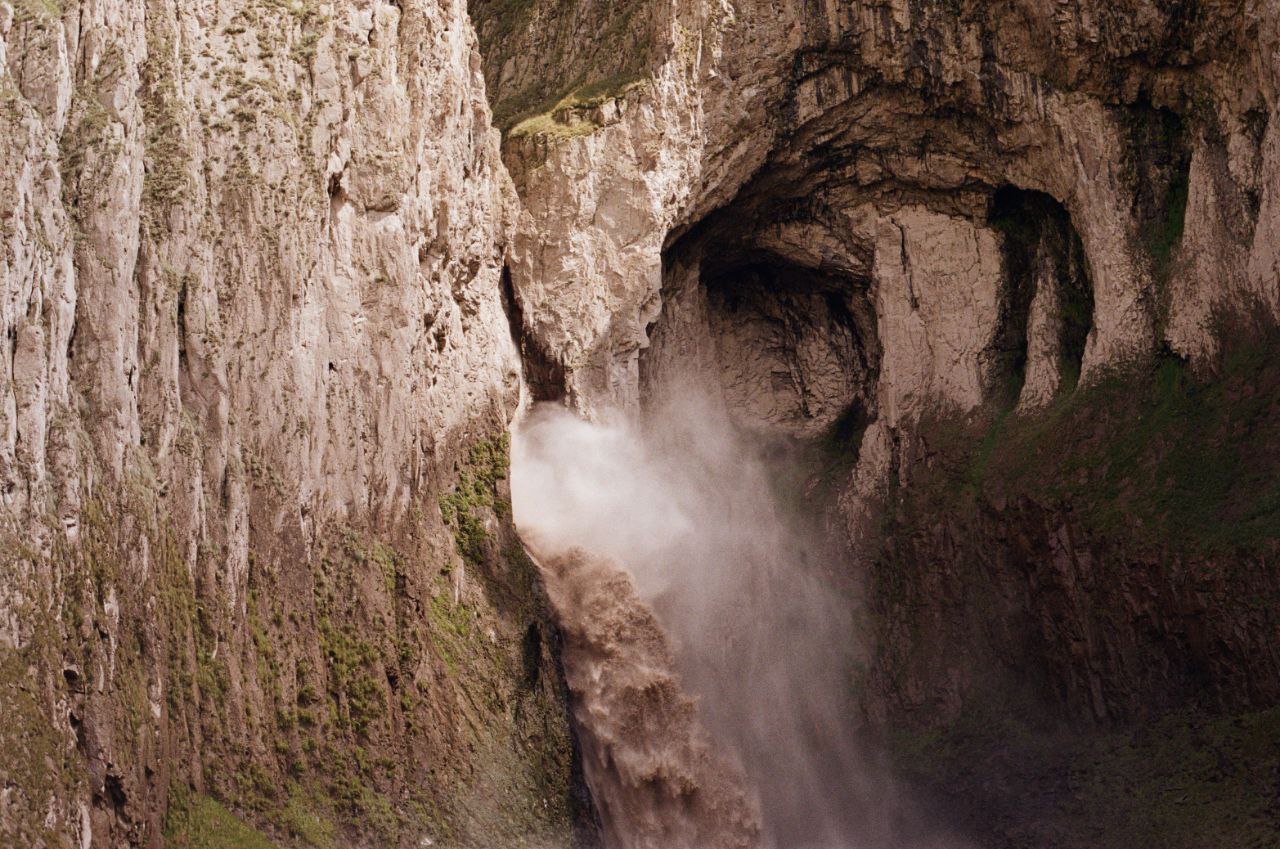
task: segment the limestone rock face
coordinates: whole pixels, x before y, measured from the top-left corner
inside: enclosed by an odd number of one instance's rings
[[[922,406],[947,402],[964,411],[981,402],[990,383],[984,355],[990,347],[998,326],[1001,267],[999,246],[991,231],[975,228],[970,222],[908,207],[880,222],[876,235],[875,271],[877,320],[883,347],[880,378],[882,413],[890,423],[919,413]]]
[[[993,454],[953,469],[947,426],[1033,418],[1129,370],[1164,392],[1189,368],[1212,372],[1241,315],[1262,326],[1280,319],[1280,12],[1277,0],[851,2],[499,0],[201,0],[0,0],[0,716],[0,752],[0,844],[158,846],[170,792],[216,795],[281,834],[303,814],[370,827],[350,841],[409,846],[446,835],[463,846],[562,841],[583,803],[549,609],[508,518],[503,434],[522,396],[565,399],[581,411],[639,410],[691,375],[722,394],[739,425],[781,440],[835,439],[848,448],[831,499],[867,570],[938,561],[877,609],[928,617],[936,666],[916,663],[907,626],[893,625],[869,711],[959,710],[979,678],[954,673],[974,644],[1018,641],[1036,624],[1054,668],[1046,687],[1100,719],[1123,714],[1154,688],[1171,704],[1195,682],[1181,649],[1199,640],[1233,647],[1210,676],[1224,704],[1274,692],[1275,670],[1239,659],[1275,642],[1212,554],[1169,559],[1150,548],[1088,535],[1048,490],[1101,482],[1108,497],[1131,497],[1135,533],[1185,517],[1187,489],[1228,498],[1216,465],[1181,456],[1156,415],[1142,433],[1166,433],[1159,457],[1094,456],[1088,439],[1035,490],[986,491],[969,524],[925,496],[916,515],[894,514],[949,474],[971,488]],[[1221,432],[1162,395],[1206,446],[1235,445],[1267,417],[1265,371],[1248,358],[1230,396],[1250,415]],[[1123,606],[1096,587],[1083,563],[1155,571],[1171,572],[1127,581]],[[1129,478],[1209,470],[1155,499],[1135,494]],[[1217,524],[1254,530],[1271,514],[1230,503]],[[1261,488],[1269,442],[1248,467],[1234,454],[1229,471]],[[897,546],[873,547],[882,516],[902,519]],[[1117,630],[1113,641],[1070,640],[1102,623]],[[1155,622],[1163,602],[1194,613]],[[1271,561],[1256,556],[1240,574],[1267,574]],[[1036,663],[991,651],[992,664]],[[935,600],[964,597],[962,614]]]
[[[552,633],[529,566],[514,555],[502,487],[505,427],[519,400],[519,368],[499,281],[519,204],[499,157],[473,29],[460,3],[93,0],[58,2],[0,2],[0,221],[0,513],[4,518],[0,632],[6,719],[0,748],[42,779],[1,768],[0,843],[29,846],[157,846],[169,787],[204,789],[272,821],[314,797],[316,816],[353,825],[352,841],[392,845],[443,836],[494,846],[495,829],[523,825],[522,835],[567,828],[572,766],[566,716],[550,640],[522,643],[529,634]],[[515,730],[511,710],[547,719],[536,733]]]
[[[1189,692],[1177,667],[1156,681],[1134,671],[1167,653],[1186,659],[1179,625],[1135,626],[1081,574],[1064,578],[1068,594],[1090,602],[1046,609],[1023,585],[1043,562],[1104,562],[1117,573],[1159,559],[1150,546],[1123,543],[1112,511],[1106,533],[1084,530],[1061,493],[1085,493],[1083,501],[1131,498],[1121,509],[1144,534],[1187,505],[1132,483],[1156,467],[1174,489],[1205,490],[1189,471],[1217,461],[1174,460],[1189,413],[1165,432],[1168,396],[1140,415],[1128,402],[1177,387],[1169,375],[1210,374],[1240,323],[1270,326],[1280,317],[1277,3],[1273,0],[1187,4],[1130,0],[1071,4],[866,2],[624,4],[614,13],[590,3],[509,4],[472,0],[489,89],[504,131],[503,154],[524,204],[510,273],[528,347],[554,362],[540,397],[562,396],[585,412],[656,402],[690,374],[722,393],[740,425],[779,438],[854,434],[837,510],[869,569],[895,588],[905,560],[942,564],[973,581],[972,617],[1028,616],[1045,635],[1085,632],[1102,618],[1117,629],[1115,646],[1055,665],[1054,691],[1094,717],[1125,715],[1145,691],[1171,703]],[[940,627],[936,667],[910,672],[913,648],[886,662],[879,707],[930,704],[942,716],[957,712],[975,681],[956,671],[975,655],[943,650],[962,644],[936,573],[921,571],[908,608],[887,597],[880,613],[917,617]],[[1002,444],[995,429],[970,467],[956,468],[948,438],[1009,415],[1021,429],[1008,454],[1036,445],[1036,457],[1010,457],[1004,475],[1043,469],[1036,493],[1014,487],[979,492],[982,519],[963,524],[937,496],[951,474],[968,493]],[[1142,585],[1181,609],[1204,610],[1212,633],[1264,640],[1274,633],[1216,594],[1208,606],[1171,573]],[[1139,417],[1150,451],[1137,458],[1108,434],[1126,432],[1120,409]],[[1238,687],[1243,660],[1219,677],[1225,702],[1252,704],[1256,690]],[[1095,438],[1054,446],[1041,441],[1066,419]],[[555,34],[566,15],[591,49],[569,46]],[[874,539],[885,514],[901,518],[896,542]],[[972,640],[993,646],[1023,636],[985,631]],[[1214,560],[1188,552],[1176,561],[1194,572]],[[1035,665],[1061,646],[1033,658],[993,660],[995,666]],[[1090,391],[1135,380],[1128,398]],[[908,644],[909,633],[889,623],[886,639]],[[1116,402],[1113,410],[1081,412],[1100,398]],[[1209,447],[1239,444],[1224,433]],[[1036,530],[1013,527],[1031,515]],[[1097,456],[1104,443],[1122,456]]]
[[[1069,15],[1032,2],[999,9],[907,3],[799,6],[681,2],[668,11],[626,8],[614,19],[570,4],[578,31],[595,34],[596,53],[548,47],[563,18],[537,3],[522,13],[479,0],[471,5],[486,45],[486,71],[499,113],[511,115],[504,151],[527,206],[513,278],[535,334],[565,356],[566,383],[582,405],[635,402],[635,361],[657,312],[661,256],[685,236],[712,226],[757,229],[798,216],[841,215],[870,202],[887,225],[904,203],[969,220],[978,231],[988,229],[992,194],[1004,186],[1045,194],[1063,209],[1081,240],[1092,303],[1087,343],[1077,367],[1085,375],[1148,355],[1161,343],[1192,357],[1212,349],[1211,314],[1217,305],[1253,295],[1266,304],[1277,275],[1267,259],[1272,214],[1267,199],[1274,58],[1265,45],[1270,3],[1212,4],[1198,9],[1193,23],[1153,3],[1084,7]],[[643,85],[618,88],[620,65],[602,60],[600,44],[641,45],[632,64]],[[979,394],[972,376],[955,376],[966,400]],[[569,107],[592,94],[591,118]],[[923,362],[933,356],[918,339],[912,353]],[[983,323],[976,313],[958,323]]]
[[[512,174],[525,189],[526,210],[516,234],[511,271],[529,323],[528,332],[563,365],[571,392],[586,404],[606,398],[623,407],[638,407],[638,350],[647,343],[646,327],[658,316],[662,283],[661,243],[674,222],[676,204],[688,196],[696,175],[690,153],[696,148],[694,118],[684,112],[691,99],[685,78],[671,72],[612,103],[601,129],[563,146],[539,137],[511,142],[541,164],[527,165],[515,158]]]

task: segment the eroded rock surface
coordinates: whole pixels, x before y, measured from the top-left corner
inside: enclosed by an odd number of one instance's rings
[[[312,827],[356,844],[564,842],[571,824],[575,767],[551,624],[531,565],[515,552],[504,493],[505,429],[519,397],[519,364],[502,299],[501,266],[519,204],[500,160],[470,20],[459,3],[88,0],[79,2],[0,2],[0,338],[0,500],[5,523],[0,604],[3,709],[0,844],[19,846],[158,846],[169,790],[215,794],[284,840]]]
[[[1274,332],[1280,301],[1277,264],[1277,6],[1274,1],[1209,3],[879,2],[785,4],[685,2],[616,14],[590,3],[472,3],[491,97],[505,119],[503,155],[525,204],[510,273],[528,333],[556,364],[539,397],[562,397],[590,414],[613,406],[660,408],[675,379],[692,371],[725,399],[739,425],[773,439],[809,441],[828,453],[806,491],[853,542],[881,652],[862,681],[865,711],[877,722],[941,725],[994,702],[1015,682],[1045,716],[1107,726],[1190,706],[1250,711],[1275,705],[1277,622],[1246,597],[1272,606],[1280,518],[1266,471],[1276,467]],[[595,48],[571,49],[551,34],[564,14]],[[1072,842],[1039,821],[1036,840]],[[1016,845],[1026,823],[1013,814],[1006,845]]]
[[[626,54],[645,85],[606,90],[625,69],[577,49],[544,49],[563,17],[538,4],[514,9],[477,0],[472,11],[487,45],[487,74],[498,111],[513,112],[504,151],[530,212],[520,231],[529,245],[512,269],[516,287],[529,306],[534,331],[565,358],[567,385],[586,403],[635,400],[633,363],[656,313],[662,250],[691,228],[763,230],[779,222],[847,216],[865,205],[885,228],[906,220],[906,239],[931,239],[936,221],[906,207],[969,220],[989,259],[1000,236],[987,226],[995,192],[1006,186],[1044,193],[1063,207],[1082,242],[1093,304],[1082,368],[1085,375],[1152,353],[1160,342],[1193,356],[1213,349],[1212,308],[1254,292],[1274,309],[1275,272],[1267,270],[1269,211],[1260,193],[1276,163],[1268,159],[1275,67],[1266,45],[1273,9],[1267,3],[1215,4],[1190,10],[1142,3],[1054,12],[1046,4],[936,6],[905,2],[810,7],[681,3],[669,10],[573,11],[575,26],[622,51],[630,42],[645,48]],[[972,376],[956,375],[943,394],[968,408],[981,395]],[[601,103],[584,126],[563,105],[589,89]],[[984,326],[997,291],[955,318],[959,326]],[[1183,273],[1183,262],[1212,268],[1220,283],[1210,285],[1199,270]],[[932,355],[918,338],[909,347],[922,364]],[[1192,251],[1207,239],[1219,247]]]
[[[0,482],[5,578],[0,584],[0,749],[0,823],[19,845],[157,846],[170,789],[218,795],[283,839],[301,838],[299,814],[370,827],[350,836],[383,845],[447,838],[466,846],[559,841],[583,811],[551,619],[507,517],[502,434],[524,390],[588,411],[649,406],[692,370],[725,399],[738,425],[776,439],[834,444],[836,479],[806,488],[854,543],[884,650],[860,679],[867,716],[955,717],[992,681],[1037,670],[1038,695],[1069,716],[1108,722],[1204,697],[1219,707],[1264,706],[1276,701],[1275,542],[1275,372],[1266,352],[1280,305],[1280,13],[1274,0],[1010,2],[528,2],[156,0],[0,0]]]

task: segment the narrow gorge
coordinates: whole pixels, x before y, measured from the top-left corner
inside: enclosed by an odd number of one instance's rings
[[[1280,843],[1280,7],[1272,0],[1007,0],[0,0],[0,849],[1267,849]]]

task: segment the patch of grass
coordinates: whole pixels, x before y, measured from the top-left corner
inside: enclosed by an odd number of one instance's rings
[[[648,78],[641,74],[629,73],[618,75],[592,83],[576,87],[555,101],[550,107],[523,118],[509,130],[508,137],[515,138],[539,136],[560,139],[567,139],[591,134],[601,128],[591,120],[564,120],[565,116],[577,111],[583,111],[596,108],[611,100],[622,98],[629,92],[648,84]]]
[[[345,714],[340,710],[337,716],[342,725],[348,724],[361,734],[367,734],[373,725],[385,715],[386,703],[382,687],[370,671],[381,660],[381,654],[376,647],[345,629],[335,626],[325,617],[319,621],[323,648],[332,674],[340,708],[345,706]]]
[[[1156,284],[1162,288],[1169,278],[1173,253],[1183,234],[1188,193],[1191,152],[1187,122],[1181,115],[1166,109],[1141,104],[1130,110],[1130,141],[1134,149],[1135,210],[1139,216],[1141,246],[1150,258]]]
[[[1197,849],[1204,846],[1269,847],[1280,845],[1280,707],[1260,712],[1228,716],[1206,716],[1187,711],[1171,714],[1147,726],[1105,734],[1077,751],[1071,765],[1071,788],[1085,810],[1098,815],[1082,818],[1079,825],[1094,845],[1118,848],[1154,844],[1171,849]]]
[[[555,105],[575,90],[616,88],[618,78],[647,75],[655,46],[650,36],[649,7],[638,0],[624,0],[579,10],[573,29],[557,26],[566,13],[557,0],[470,0],[467,7],[480,39],[494,124],[505,134],[525,119],[552,112]],[[514,57],[520,57],[514,77],[503,70]],[[583,28],[591,29],[591,37],[585,40],[580,36]]]
[[[62,0],[16,0],[14,7],[14,14],[16,23],[33,23],[42,27],[51,25],[61,18],[64,13]]]
[[[1280,355],[1280,330],[1223,332],[1228,344],[1214,373],[1199,373],[1171,354],[1159,358],[1153,365],[1114,370],[1038,412],[1024,415],[991,409],[970,422],[925,423],[922,432],[940,456],[929,482],[912,486],[917,492],[955,492],[957,484],[988,500],[1023,496],[1067,506],[1100,535],[1115,538],[1129,537],[1207,554],[1264,548],[1280,537]]]
[[[184,137],[185,118],[176,85],[179,76],[178,65],[183,60],[177,48],[173,22],[160,15],[148,29],[148,44],[147,59],[143,68],[144,94],[142,102],[147,131],[144,161],[144,197],[152,225],[161,224],[169,209],[190,190],[190,180],[187,169],[191,156]]]
[[[473,445],[460,472],[458,482],[451,492],[441,497],[439,503],[442,518],[453,529],[459,552],[467,562],[476,565],[483,561],[488,538],[483,521],[483,511],[489,510],[501,517],[509,513],[509,505],[496,497],[497,482],[508,477],[509,437],[504,433],[499,439],[492,441],[481,441]]]
[[[86,83],[78,87],[73,97],[73,108],[67,127],[59,141],[60,151],[60,165],[64,186],[64,199],[75,215],[80,215],[74,191],[93,158],[92,154],[95,149],[108,143],[107,132],[114,116],[98,99],[91,85]]]
[[[366,544],[357,532],[349,528],[343,531],[343,542],[346,554],[357,563],[375,563],[382,573],[386,589],[389,595],[394,595],[398,582],[404,578],[404,571],[407,566],[407,558],[394,547],[379,540],[374,540]]]
[[[75,775],[78,765],[65,762],[65,744],[46,712],[38,693],[38,684],[32,680],[32,673],[38,669],[31,651],[20,651],[0,645],[0,722],[0,749],[6,754],[0,769],[0,783],[8,788],[5,822],[0,823],[0,843],[6,838],[16,841],[13,845],[41,845],[62,846],[55,831],[56,825],[45,820],[45,811],[50,809],[51,802],[66,792],[60,783],[66,777]]]
[[[334,799],[344,806],[373,834],[389,845],[397,845],[403,823],[388,799],[368,786],[360,778],[349,775],[340,775],[332,778],[330,788]]]
[[[164,844],[167,849],[280,849],[267,836],[242,820],[215,799],[205,795],[192,793],[183,788],[172,792],[164,827]]]
[[[457,676],[469,670],[476,673],[487,671],[491,664],[484,654],[484,646],[479,642],[475,627],[474,613],[464,604],[454,604],[447,588],[443,587],[430,599],[429,623],[433,641],[451,675]]]
[[[828,429],[819,441],[819,449],[821,453],[822,476],[837,483],[843,483],[856,465],[868,423],[865,411],[858,405],[851,405]]]
[[[321,811],[320,803],[314,796],[295,788],[290,794],[278,817],[279,825],[292,836],[302,840],[306,844],[317,849],[333,849],[337,829],[331,819]]]
[[[776,447],[767,458],[770,469],[769,479],[774,483],[775,496],[780,504],[787,505],[795,516],[811,516],[816,505],[830,505],[836,503],[840,489],[847,485],[857,463],[868,420],[860,403],[853,403],[823,432],[814,438]]]
[[[1147,253],[1151,256],[1156,273],[1161,279],[1168,276],[1173,252],[1183,235],[1189,187],[1189,174],[1184,170],[1177,170],[1170,178],[1160,208],[1160,214],[1143,228],[1143,243]]]
[[[507,41],[525,27],[530,16],[537,6],[537,0],[489,0],[469,10],[473,17],[482,17],[485,22],[490,23],[490,27],[485,33],[488,38],[498,41]]]

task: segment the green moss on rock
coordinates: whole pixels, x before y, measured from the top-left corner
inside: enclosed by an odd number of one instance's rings
[[[623,98],[632,90],[644,87],[649,82],[647,77],[636,73],[626,73],[575,88],[560,98],[523,118],[510,129],[508,134],[509,138],[540,137],[556,139],[566,139],[592,134],[602,127],[592,119],[584,116],[591,110],[599,107],[611,100]]]
[[[479,441],[472,447],[459,473],[459,481],[450,492],[439,499],[439,506],[442,518],[453,529],[459,552],[465,560],[473,564],[481,562],[486,556],[485,548],[488,536],[484,526],[484,510],[503,517],[509,510],[509,506],[497,497],[496,489],[498,481],[505,479],[508,473],[509,439],[505,434],[496,441]]]
[[[278,845],[261,832],[237,816],[214,798],[181,789],[172,793],[164,829],[165,849],[279,849]]]
[[[1280,819],[1275,816],[1276,775],[1280,775],[1280,708],[1219,716],[1193,710],[1174,711],[1142,724],[1109,729],[1030,724],[1023,716],[1044,714],[1034,709],[1023,714],[1016,700],[971,708],[946,727],[894,734],[891,750],[901,775],[970,837],[987,847],[1069,846],[1073,849],[1128,849],[1138,846],[1184,849],[1211,847],[1268,847],[1280,845]]]
[[[1223,330],[1227,345],[1215,369],[1199,372],[1173,355],[1164,355],[1150,365],[1126,366],[1094,378],[1089,385],[1059,398],[1043,411],[1017,415],[1007,407],[981,411],[971,419],[925,422],[921,433],[935,459],[902,494],[909,503],[928,497],[918,508],[943,513],[964,509],[976,499],[986,502],[1022,497],[1065,506],[1097,536],[1175,545],[1181,550],[1208,554],[1267,549],[1280,537],[1280,356],[1280,330]]]

